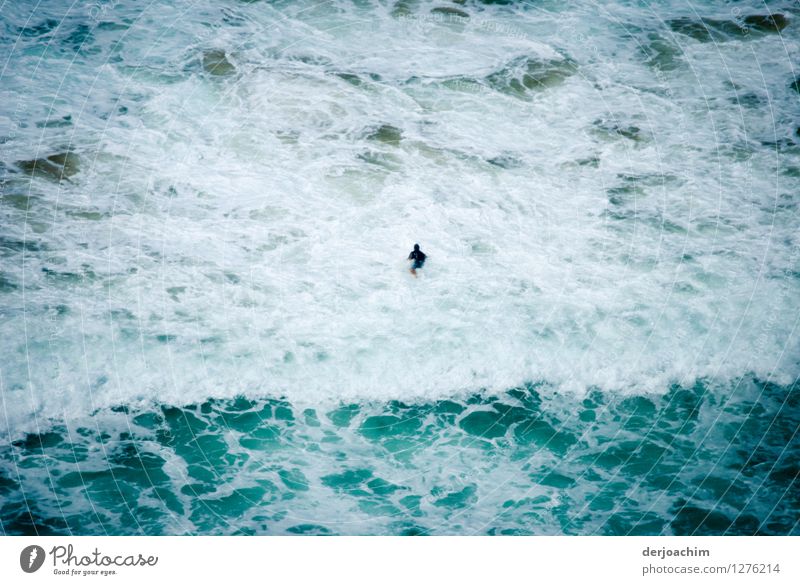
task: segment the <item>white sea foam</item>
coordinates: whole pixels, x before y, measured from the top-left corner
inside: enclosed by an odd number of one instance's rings
[[[117,3],[91,15],[69,12],[61,5],[8,7],[2,49],[2,161],[6,166],[73,148],[81,158],[81,172],[66,182],[9,174],[2,193],[3,238],[28,245],[5,254],[2,273],[16,288],[2,295],[2,385],[7,421],[15,429],[28,428],[32,414],[55,416],[137,401],[194,402],[211,396],[284,395],[297,402],[436,398],[471,389],[501,390],[531,380],[547,380],[564,391],[657,392],[700,377],[733,378],[750,373],[785,384],[798,376],[798,260],[796,211],[800,154],[790,143],[797,123],[797,94],[788,87],[799,50],[797,31],[704,44],[665,28],[664,20],[691,15],[678,6],[659,14],[617,5],[591,18],[550,8],[468,6],[470,20],[437,18],[419,5],[411,16],[391,16],[389,6],[367,8],[347,3],[225,4],[192,2],[137,6]],[[550,86],[518,95],[486,81],[525,57],[538,64],[570,59],[576,71]],[[675,48],[675,68],[660,73],[642,55],[656,32]],[[236,71],[222,76],[203,71],[203,53],[222,50]],[[407,273],[404,259],[416,241],[431,258],[416,281]],[[19,27],[38,25],[49,17],[61,23],[49,33],[21,35]],[[94,38],[76,46],[67,40],[80,23],[89,23]],[[385,125],[402,132],[400,143],[375,135]],[[71,125],[36,126],[71,115]],[[701,16],[722,17],[718,7]]]

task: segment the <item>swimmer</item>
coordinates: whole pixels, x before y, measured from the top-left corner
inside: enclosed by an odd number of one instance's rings
[[[408,255],[408,260],[413,262],[410,268],[410,272],[416,279],[417,275],[417,269],[422,268],[426,259],[426,255],[420,249],[419,244],[414,244],[414,250]]]

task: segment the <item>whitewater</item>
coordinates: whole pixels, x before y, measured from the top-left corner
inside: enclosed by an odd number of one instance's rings
[[[442,534],[674,533],[797,534],[797,494],[800,267],[797,209],[800,190],[800,10],[792,2],[529,2],[303,1],[53,2],[0,3],[0,496],[4,533],[377,533]],[[417,280],[409,275],[405,259],[416,242],[429,256]]]

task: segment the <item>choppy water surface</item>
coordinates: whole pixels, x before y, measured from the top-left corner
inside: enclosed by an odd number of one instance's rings
[[[800,12],[792,2],[559,3],[555,2],[227,2],[0,3],[0,525],[5,533],[145,534],[797,534],[799,513],[798,197],[800,190]],[[404,260],[415,241],[430,257],[418,280],[409,277]]]

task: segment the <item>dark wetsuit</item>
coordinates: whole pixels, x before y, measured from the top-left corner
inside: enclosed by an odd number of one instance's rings
[[[422,268],[426,259],[426,255],[418,249],[416,249],[409,254],[408,260],[413,260],[412,270]]]

